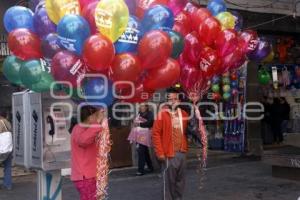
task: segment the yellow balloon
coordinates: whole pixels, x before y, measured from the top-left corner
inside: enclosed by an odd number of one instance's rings
[[[223,30],[228,29],[234,29],[235,25],[235,17],[229,12],[223,12],[219,13],[216,17],[220,23],[221,23],[222,27]]]
[[[56,24],[66,15],[69,14],[75,14],[79,15],[80,13],[80,5],[78,0],[46,0],[46,7],[47,13],[50,19]]]
[[[101,33],[106,36],[113,42],[117,41],[117,40],[124,32],[126,30],[129,19],[129,12],[128,8],[126,4],[123,0],[101,0],[98,4],[96,8],[95,15],[96,26],[100,32]]]
[[[269,53],[269,55],[262,61],[265,63],[270,63],[274,60],[275,54],[273,50]]]

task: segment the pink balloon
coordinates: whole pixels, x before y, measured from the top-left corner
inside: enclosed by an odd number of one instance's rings
[[[86,6],[93,2],[99,2],[99,0],[79,0],[80,6],[82,10],[85,6]]]
[[[244,52],[243,52],[241,48],[236,48],[233,52],[226,56],[222,58],[222,63],[223,63],[222,67],[223,71],[221,74],[227,72],[232,69],[235,69],[239,67],[246,61],[246,57]]]
[[[180,79],[180,83],[185,91],[189,88],[193,87],[196,82],[198,81],[199,77],[199,71],[196,67],[186,64],[181,69]]]
[[[169,0],[168,6],[172,11],[174,15],[175,16],[182,11],[185,7],[187,3],[187,0]]]
[[[185,37],[185,44],[184,49],[182,54],[182,58],[193,65],[195,65],[199,64],[200,57],[200,53],[202,48],[202,46],[198,37],[198,36],[197,32],[192,32]]]
[[[95,20],[95,11],[98,4],[98,1],[93,1],[95,2],[92,2],[88,4],[83,8],[82,12],[82,16],[88,21],[90,26],[91,32],[93,34],[97,33],[98,31]]]
[[[222,57],[226,56],[234,51],[237,47],[239,43],[237,33],[235,30],[231,29],[227,29],[225,30],[220,32],[217,37],[215,43],[215,45],[217,49],[220,56]]]
[[[255,31],[251,30],[246,30],[241,33],[239,38],[240,40],[239,42],[243,51],[247,54],[249,54],[255,51],[259,43],[259,39],[257,33]]]

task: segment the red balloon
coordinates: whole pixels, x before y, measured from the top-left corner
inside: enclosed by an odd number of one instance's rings
[[[170,38],[167,33],[157,30],[156,30],[146,33],[139,43],[138,49],[138,53],[139,57],[142,62],[142,65],[144,69],[149,69],[156,68],[164,64],[167,59],[171,54],[172,50],[172,42]]]
[[[191,22],[192,20],[190,16],[186,11],[183,11],[179,13],[175,18],[175,22],[174,26],[176,23],[178,27],[178,25],[182,26],[182,29],[186,30],[186,32],[190,33],[192,29],[191,28]]]
[[[97,2],[98,4],[98,0],[79,0],[80,5],[81,9],[85,8],[85,7],[94,2]]]
[[[27,60],[34,59],[42,58],[41,46],[41,42],[38,36],[27,29],[21,28],[20,29],[16,29],[9,33],[8,40],[8,46],[12,53],[19,58],[23,60]]]
[[[139,83],[135,84],[135,88],[128,89],[122,90],[120,94],[124,96],[124,98],[121,98],[119,99],[129,103],[141,103],[146,101],[150,99],[153,95],[155,91],[154,90],[150,90],[145,88],[143,83],[141,82],[137,82]],[[128,98],[132,93],[134,97]],[[131,90],[133,89],[133,91]]]
[[[213,93],[213,94],[212,98],[216,101],[222,100],[221,99],[221,95],[218,93]]]
[[[250,30],[246,30],[240,34],[240,40],[239,42],[244,53],[248,54],[254,51],[257,47],[259,43],[259,41],[258,34],[254,31]]]
[[[221,31],[215,41],[215,43],[216,49],[217,49],[220,56],[223,57],[231,53],[237,48],[239,43],[238,38],[237,32],[235,30],[231,29],[227,29],[222,31]]]
[[[98,31],[95,20],[95,11],[97,6],[99,2],[94,0],[92,0],[93,1],[92,2],[88,4],[84,7],[81,8],[83,8],[82,11],[81,15],[88,21],[90,26],[91,32],[93,34],[98,33]],[[92,1],[90,0],[88,0],[90,1]]]
[[[212,47],[218,35],[221,31],[221,26],[219,22],[216,18],[212,17],[210,17],[203,21],[203,23],[201,23],[198,30],[199,34],[199,37],[204,46],[210,46]]]
[[[230,76],[231,80],[235,81],[239,78],[238,77],[236,72],[233,73],[232,72]]]
[[[200,70],[205,78],[208,80],[210,79],[219,72],[221,71],[221,61],[216,51],[208,47],[207,47],[203,49],[200,54],[200,65],[199,63]]]
[[[146,11],[150,8],[156,5],[166,5],[168,4],[168,0],[136,0],[136,16],[140,18],[141,19],[143,18]]]
[[[239,67],[244,63],[246,59],[245,55],[241,49],[240,48],[236,48],[233,52],[226,56],[222,58],[222,70],[223,72],[219,74],[219,75],[223,73],[227,72],[232,69],[234,69]]]
[[[82,60],[77,56],[68,51],[63,50],[59,52],[53,57],[52,62],[51,72],[53,76],[56,81],[69,81],[72,85],[72,86],[76,87],[80,86],[79,82],[83,79],[86,72],[86,68]]]
[[[175,21],[173,28],[173,30],[179,33],[184,37],[191,32],[190,31],[189,29],[191,29],[186,27],[182,24],[177,22],[176,22]]]
[[[184,49],[182,55],[183,60],[193,65],[195,65],[199,64],[200,57],[200,53],[202,48],[198,35],[196,32],[192,32],[185,37],[185,42]]]
[[[169,58],[161,67],[154,69],[149,70],[148,73],[147,77],[145,79],[144,84],[145,88],[154,90],[159,89],[161,89],[169,87],[176,83],[180,76],[180,67],[179,63],[175,60],[171,58]]]
[[[185,91],[186,90],[189,88],[193,87],[193,86],[199,79],[199,71],[196,67],[189,65],[184,65],[181,69],[180,80],[179,78],[180,83]]]
[[[123,53],[125,54],[120,54],[116,56],[110,69],[110,76],[113,81],[130,81],[134,82],[137,81],[138,78],[142,71],[142,69],[140,61],[137,56],[127,53]]]
[[[191,14],[192,22],[192,29],[196,31],[199,29],[200,24],[204,22],[207,18],[211,17],[212,15],[208,9],[204,8],[199,8],[199,9]]]
[[[114,46],[110,39],[107,38],[107,37],[100,34],[96,34],[91,36],[85,41],[84,45],[83,54],[83,58],[87,65],[90,70],[93,71],[100,72],[105,70],[109,68],[115,56],[115,51]]]
[[[198,7],[194,4],[190,2],[188,2],[185,7],[184,10],[185,11],[186,11],[190,14],[191,14],[197,11],[198,9]]]

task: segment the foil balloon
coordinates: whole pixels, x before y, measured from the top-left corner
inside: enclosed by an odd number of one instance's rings
[[[67,50],[74,53],[78,55],[82,54],[83,45],[85,41],[90,35],[90,30],[88,22],[82,17],[77,15],[66,15],[59,23],[57,27],[57,34],[58,32],[60,46]]]
[[[253,52],[257,47],[259,40],[258,36],[256,32],[251,30],[247,30],[240,33],[240,40],[239,42],[242,49],[246,54],[249,54]]]
[[[136,0],[136,16],[141,19],[143,19],[145,12],[152,7],[156,5],[163,5],[167,6],[168,2],[168,0],[149,0],[151,1],[147,0]]]
[[[7,32],[10,32],[16,29],[21,28],[25,28],[33,32],[36,30],[34,30],[33,21],[33,12],[28,8],[20,6],[14,6],[10,8],[5,12],[3,20],[4,22],[4,26]]]
[[[23,61],[14,56],[9,56],[7,57],[6,57],[3,63],[3,73],[6,79],[12,83],[17,85],[21,85],[22,83],[21,79],[20,78],[20,69],[23,63]]]
[[[226,3],[225,4],[224,0],[212,0],[208,3],[207,8],[209,10],[211,10],[209,11],[213,14],[211,15],[217,16],[219,13],[224,12],[227,10]]]
[[[95,14],[96,8],[98,4],[98,1],[94,1],[90,3],[85,6],[82,11],[81,14],[88,22],[90,26],[91,33],[93,34],[98,33],[98,30],[96,24],[95,18]]]
[[[200,57],[200,53],[202,48],[202,46],[200,43],[199,37],[198,36],[196,32],[192,32],[185,37],[184,42],[184,49],[182,55],[182,59],[189,63],[193,65],[195,65],[199,64]]]
[[[216,17],[220,23],[222,27],[223,30],[228,29],[234,29],[236,24],[235,24],[236,22],[235,17],[229,12],[222,12],[220,13],[216,16]]]
[[[123,33],[126,30],[129,19],[129,11],[127,7],[127,6],[123,0],[101,0],[98,4],[96,8],[95,17],[96,25],[100,33],[104,35],[109,38],[112,42],[115,42]]]
[[[143,31],[143,33],[145,33],[151,30],[154,30],[162,28],[172,28],[174,24],[174,16],[172,12],[168,7],[159,5],[157,5],[147,10],[141,23]]]
[[[56,24],[58,24],[61,19],[66,15],[72,14],[73,15],[79,15],[80,13],[80,5],[78,0],[46,0],[46,8],[49,18]]]
[[[56,81],[68,81],[73,87],[77,87],[80,83],[82,79],[83,79],[86,72],[86,67],[83,62],[79,57],[72,53],[64,50],[59,52],[53,57],[52,62],[51,73]]]
[[[221,31],[218,35],[215,42],[216,49],[217,49],[220,56],[222,57],[226,56],[231,53],[237,48],[239,43],[238,38],[237,32],[235,30],[231,29],[228,29]]]
[[[36,58],[41,58],[42,56],[41,49],[40,51],[41,42],[38,36],[33,33],[27,29],[20,28],[22,29],[16,29],[9,34],[8,39],[8,44],[9,48],[14,55],[23,60],[35,59]]]
[[[211,17],[212,15],[208,9],[204,8],[200,8],[198,9],[194,12],[191,14],[192,28],[194,30],[198,30],[200,24],[204,22],[207,18]]]
[[[167,33],[168,33],[168,34],[172,41],[172,45],[173,47],[171,57],[175,59],[177,59],[180,55],[182,52],[184,48],[184,39],[181,34],[173,30],[166,28],[164,28],[163,31]]]
[[[205,46],[212,46],[214,43],[216,38],[221,31],[221,26],[219,22],[213,17],[208,17],[201,25],[200,23],[199,29],[198,31],[200,40],[203,44]]]
[[[119,54],[127,52],[131,52],[133,53],[137,51],[137,49],[138,43],[142,36],[141,27],[140,21],[136,17],[132,16],[130,16],[128,24],[126,30],[117,41],[114,45],[115,45],[115,49],[117,54]]]
[[[240,31],[242,30],[244,22],[243,19],[242,15],[238,12],[236,11],[231,11],[231,14],[234,16],[235,20],[235,24],[234,29],[239,32]]]
[[[206,47],[200,52],[200,56],[199,69],[200,69],[203,76],[204,77],[208,80],[209,80],[215,75],[221,71],[221,60],[218,55],[217,51],[214,50],[208,47]]]
[[[86,63],[88,67],[91,71],[100,72],[105,70],[109,68],[110,64],[112,63],[115,56],[115,50],[113,45],[110,39],[105,36],[100,34],[96,34],[91,36],[85,41],[83,53],[83,58]]]
[[[56,32],[56,25],[52,22],[48,16],[45,8],[41,8],[37,10],[34,16],[33,21],[34,26],[36,34],[41,38],[43,38],[46,36],[50,33],[52,33]]]
[[[144,36],[139,43],[138,49],[138,53],[139,57],[142,62],[142,67],[145,69],[149,69],[158,67],[164,64],[167,59],[171,54],[172,50],[172,42],[168,34],[162,31],[157,30],[153,30],[144,35]]]
[[[34,84],[38,83],[41,79],[42,74],[45,69],[44,69],[42,64],[41,64],[40,60],[31,60],[23,63],[19,73],[20,74],[20,78],[22,82],[22,84],[29,88]]]
[[[269,55],[272,49],[270,43],[266,40],[262,38],[260,38],[258,45],[254,52],[253,52],[249,54],[248,53],[248,57],[250,60],[257,61],[257,62],[261,61]]]
[[[54,33],[50,33],[43,39],[41,45],[41,49],[43,56],[46,60],[51,60],[57,52],[61,51],[61,49],[59,45],[58,39],[58,35]]]
[[[189,1],[185,0],[169,0],[168,5],[168,6],[172,11],[174,15],[175,16],[181,12],[185,8],[186,4]]]
[[[162,66],[149,70],[147,75],[144,81],[144,84],[145,88],[156,90],[157,89],[161,89],[166,88],[171,86],[177,82],[180,76],[180,67],[179,63],[175,60],[171,58],[168,58]]]

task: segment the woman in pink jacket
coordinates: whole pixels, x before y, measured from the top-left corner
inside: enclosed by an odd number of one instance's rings
[[[76,125],[72,128],[71,145],[71,166],[72,170],[71,175],[71,179],[74,183],[77,189],[80,194],[80,200],[96,200],[96,177],[97,155],[97,147],[96,143],[97,137],[101,133],[102,129],[100,125],[104,117],[104,109],[98,109],[91,106],[84,106],[81,110],[80,117],[82,122]]]

